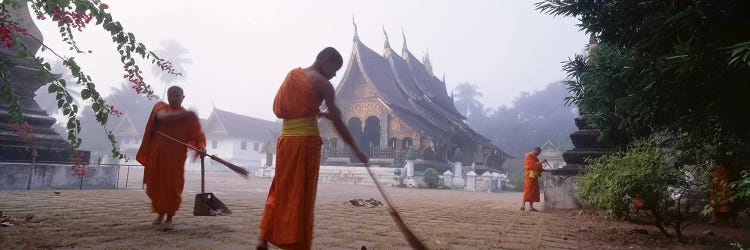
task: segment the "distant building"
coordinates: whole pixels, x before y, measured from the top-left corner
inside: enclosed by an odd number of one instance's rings
[[[465,117],[456,110],[452,96],[448,95],[445,82],[433,76],[428,54],[423,57],[424,62],[420,62],[407,48],[405,40],[400,55],[390,47],[387,37],[382,55],[365,46],[359,39],[355,28],[353,47],[346,69],[336,90],[337,105],[341,108],[344,121],[359,147],[371,157],[371,162],[386,165],[403,166],[406,153],[413,147],[418,159],[444,164],[460,148],[461,156],[457,160],[468,166],[475,166],[475,169],[499,170],[508,155],[486,138],[475,131],[464,122]],[[321,121],[319,126],[324,143],[323,161],[327,164],[340,161],[356,163],[357,159],[352,155],[336,133],[329,121]]]
[[[245,167],[251,170],[259,168],[265,162],[266,154],[261,152],[267,142],[277,138],[281,123],[242,115],[219,109],[214,108],[208,119],[200,121],[206,136],[206,149],[209,154],[215,155],[234,164]],[[129,114],[125,114],[112,132],[117,138],[120,151],[126,154],[132,159],[136,154],[142,140],[145,123],[135,126],[131,120]],[[222,165],[206,158],[206,170],[228,170]],[[188,160],[186,167],[192,169],[200,169],[199,161],[193,162]],[[131,159],[130,164],[135,164]]]

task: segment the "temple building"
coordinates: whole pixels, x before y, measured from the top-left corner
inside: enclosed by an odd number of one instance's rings
[[[336,89],[336,104],[341,108],[344,121],[361,149],[370,156],[372,162],[382,165],[402,165],[405,158],[412,156],[417,159],[439,163],[460,162],[466,166],[473,166],[477,169],[499,170],[503,162],[508,156],[488,139],[477,133],[464,122],[465,117],[455,108],[453,99],[447,92],[445,81],[433,76],[429,55],[424,55],[422,63],[408,50],[405,35],[401,54],[390,47],[386,33],[383,53],[379,54],[363,44],[358,37],[355,23],[355,31],[352,50],[345,72]],[[332,164],[337,162],[356,163],[356,160],[338,137],[331,123],[323,120],[319,125],[324,142],[323,163]]]

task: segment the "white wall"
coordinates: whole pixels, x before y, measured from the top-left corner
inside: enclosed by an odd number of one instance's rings
[[[263,141],[252,140],[248,139],[229,137],[207,137],[206,142],[206,147],[208,154],[215,155],[234,164],[251,169],[260,168],[265,162],[265,154],[261,154],[260,151],[263,146]],[[132,150],[137,151],[140,146],[141,137],[118,137],[120,151]],[[207,170],[227,170],[224,166],[207,158],[205,162]],[[186,168],[196,170],[200,170],[200,160],[192,162],[189,158],[186,163]],[[121,164],[135,164],[134,159],[135,155],[128,155],[132,160],[128,162],[121,161]],[[246,142],[246,148],[242,150],[242,141]],[[213,141],[216,141],[216,148],[213,147]]]
[[[207,137],[206,148],[209,154],[214,154],[234,164],[245,167],[249,169],[253,169],[261,167],[261,161],[265,158],[265,154],[261,154],[260,151],[263,145],[263,141],[260,141],[243,138],[227,137]],[[217,166],[222,167],[217,162],[208,162],[205,164],[212,166]],[[242,149],[242,142],[246,142],[246,148]],[[214,149],[214,142],[216,142],[216,146]]]

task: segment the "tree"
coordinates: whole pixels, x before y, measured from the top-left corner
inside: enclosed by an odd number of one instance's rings
[[[467,83],[460,83],[456,88],[457,93],[455,94],[454,101],[456,107],[458,111],[466,117],[479,116],[483,115],[484,108],[483,104],[476,97],[481,97],[482,93],[477,90],[478,87],[474,84]]]
[[[603,138],[621,146],[659,132],[670,131],[675,137],[686,136],[706,140],[691,146],[687,144],[685,150],[697,149],[711,143],[708,139],[718,137],[717,146],[710,154],[714,161],[741,156],[747,160],[750,120],[744,118],[750,113],[750,99],[745,97],[750,90],[747,78],[750,74],[750,34],[746,28],[750,23],[750,3],[746,1],[663,1],[659,0],[637,1],[608,0],[602,1],[549,0],[537,3],[538,9],[549,14],[571,16],[581,19],[579,26],[599,39],[599,46],[591,49],[589,57],[578,56],[566,63],[565,68],[574,80],[567,82],[573,94],[569,100],[578,105],[582,112],[588,114],[591,123],[602,130]]]
[[[576,115],[575,108],[565,106],[564,99],[568,96],[568,92],[563,82],[555,82],[547,85],[545,89],[531,93],[523,92],[515,98],[511,106],[500,106],[484,118],[478,119],[468,119],[468,123],[482,134],[492,139],[503,150],[513,155],[522,155],[535,146],[542,146],[548,139],[563,150],[573,147],[568,136],[576,129],[574,122]]]
[[[663,134],[672,139],[678,162],[682,164],[696,164],[708,172],[714,163],[730,163],[735,166],[746,166],[750,160],[750,123],[750,98],[745,97],[750,91],[750,33],[747,29],[750,24],[750,2],[741,0],[709,1],[644,0],[640,1],[610,0],[590,1],[548,0],[537,3],[537,8],[545,13],[576,17],[581,21],[579,27],[600,41],[598,46],[590,48],[588,56],[577,55],[563,66],[573,80],[566,82],[573,94],[568,100],[579,107],[591,124],[602,131],[602,139],[622,147],[656,134]],[[739,193],[743,193],[742,185],[738,185]],[[737,173],[729,178],[740,178]]]
[[[13,84],[10,80],[9,76],[16,65],[22,65],[36,69],[48,82],[46,90],[56,98],[58,107],[68,119],[66,126],[72,154],[81,144],[81,122],[78,118],[79,105],[75,103],[69,86],[75,84],[83,87],[80,92],[81,100],[91,100],[91,106],[98,123],[105,128],[105,132],[112,147],[112,152],[115,157],[123,157],[116,148],[116,139],[106,127],[107,121],[110,115],[120,113],[117,109],[104,100],[97,90],[95,82],[77,63],[74,57],[64,57],[42,42],[42,40],[23,26],[32,20],[12,20],[16,18],[24,18],[30,7],[37,19],[54,21],[60,29],[60,34],[71,50],[80,57],[92,52],[81,48],[74,38],[76,31],[81,32],[94,21],[94,26],[99,26],[110,34],[113,42],[119,54],[125,73],[123,77],[128,80],[136,92],[150,98],[154,96],[150,86],[145,82],[136,57],[150,61],[162,70],[172,74],[178,74],[169,62],[159,57],[137,41],[133,33],[126,32],[120,22],[114,20],[108,10],[109,6],[98,0],[59,0],[51,1],[31,0],[27,1],[10,0],[0,3],[0,37],[2,37],[3,52],[0,57],[0,99],[9,105],[8,121],[14,128],[20,128],[24,125],[20,102],[13,90]],[[44,58],[34,57],[39,45],[43,49],[51,51],[58,58],[63,61],[63,65],[69,69],[75,81],[71,82],[57,77],[52,73],[50,64]],[[14,16],[10,13],[21,13]]]
[[[164,90],[162,96],[166,95],[167,86],[172,84],[181,79],[183,79],[187,76],[184,67],[193,61],[183,56],[189,52],[189,50],[185,48],[176,40],[170,39],[161,43],[165,47],[155,52],[171,62],[175,70],[181,73],[180,75],[170,74],[159,69],[159,65],[153,65],[154,71],[163,83],[165,83]]]

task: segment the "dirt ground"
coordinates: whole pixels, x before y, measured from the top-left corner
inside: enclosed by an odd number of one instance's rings
[[[138,172],[131,170],[129,189],[105,190],[48,190],[0,192],[0,212],[22,218],[31,213],[34,218],[20,226],[0,227],[0,248],[7,249],[176,249],[252,249],[257,237],[259,222],[270,179],[252,178],[246,181],[229,173],[208,173],[206,191],[215,193],[234,213],[226,216],[206,217],[191,216],[195,193],[200,192],[198,178],[195,173],[188,173],[183,205],[175,218],[175,231],[164,232],[149,223],[155,216],[150,211],[149,200],[135,180],[139,180]],[[662,236],[655,228],[607,218],[578,211],[544,211],[537,213],[520,211],[520,193],[481,193],[446,190],[423,190],[399,188],[387,188],[409,226],[431,249],[735,249],[730,244],[736,241],[750,247],[750,222],[744,216],[741,228],[732,228],[725,225],[710,225],[700,222],[687,227],[685,239],[673,240]],[[372,249],[409,249],[407,244],[383,207],[356,207],[347,202],[352,199],[381,199],[373,186],[320,184],[315,217],[314,249],[359,249],[362,245]]]

